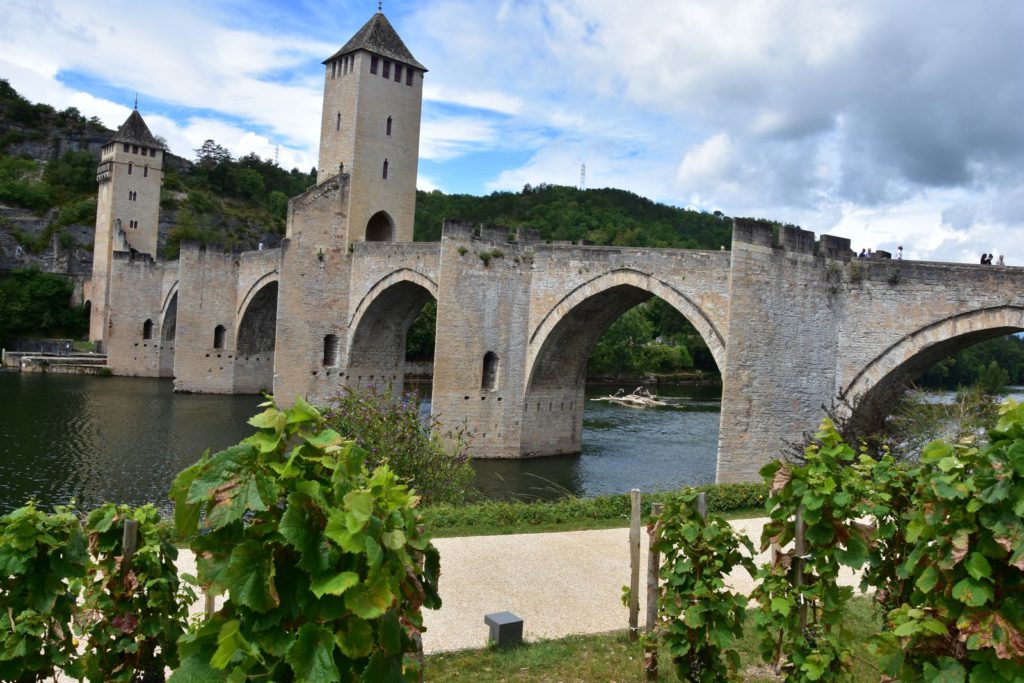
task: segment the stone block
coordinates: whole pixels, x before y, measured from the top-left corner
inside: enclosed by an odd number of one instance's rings
[[[490,627],[489,638],[498,648],[504,649],[518,646],[522,643],[523,629],[523,619],[508,611],[485,614],[484,623]]]

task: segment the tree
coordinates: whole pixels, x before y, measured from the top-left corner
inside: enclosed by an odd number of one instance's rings
[[[200,148],[194,149],[196,156],[196,163],[201,169],[208,170],[226,162],[230,162],[232,158],[229,150],[210,139],[206,139]]]

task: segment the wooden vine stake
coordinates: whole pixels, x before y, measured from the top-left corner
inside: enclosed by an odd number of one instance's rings
[[[799,505],[796,514],[794,536],[795,553],[794,564],[794,587],[798,592],[802,586],[804,579],[803,572],[806,552],[805,527],[803,516],[804,507]],[[798,608],[799,628],[802,637],[807,623],[807,604],[801,595]]]
[[[651,507],[652,521],[648,527],[649,545],[647,580],[646,615],[646,633],[644,662],[645,680],[658,680],[658,648],[656,627],[657,623],[659,584],[660,554],[656,548],[657,541],[660,528],[659,519],[662,508],[661,504],[655,503]]]
[[[122,542],[122,554],[121,571],[125,585],[128,586],[132,559],[137,549],[138,537],[138,521],[133,519],[126,519],[124,523]]]
[[[639,565],[640,553],[641,494],[639,489],[634,488],[630,491],[631,511],[629,538],[630,560],[629,617],[629,636],[631,641],[635,641],[638,637],[639,593],[639,581],[640,569]]]

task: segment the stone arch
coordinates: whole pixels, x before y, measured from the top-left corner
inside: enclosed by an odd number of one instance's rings
[[[658,296],[675,308],[691,322],[707,344],[719,368],[724,371],[725,351],[724,339],[708,316],[687,294],[650,274],[632,269],[620,269],[600,275],[577,287],[552,307],[533,331],[528,342],[527,357],[528,374],[523,410],[522,455],[549,455],[580,452],[586,368],[590,353],[608,327],[628,310],[654,296]]]
[[[160,348],[160,364],[159,373],[161,377],[174,377],[174,369],[175,347],[178,299],[178,292],[176,283],[165,300],[163,309],[161,313],[160,336],[161,341]]]
[[[250,356],[265,353],[273,353],[276,341],[276,322],[277,314],[278,282],[275,276],[250,294],[241,311],[241,316],[237,325],[236,351],[238,356]]]
[[[1024,330],[1024,306],[996,306],[951,315],[905,335],[879,353],[844,384],[839,394],[845,410],[853,408],[855,421],[860,428],[870,430],[880,427],[888,415],[893,402],[909,381],[918,377],[940,360],[977,343]]]
[[[527,360],[531,382],[541,353],[556,329],[583,305],[597,297],[606,297],[613,290],[611,298],[626,306],[615,306],[617,312],[609,318],[594,339],[595,344],[607,327],[627,310],[652,296],[657,296],[680,312],[696,329],[708,347],[720,371],[725,371],[725,341],[715,325],[699,306],[687,295],[675,287],[649,274],[633,269],[621,269],[599,275],[585,283],[576,287],[551,308],[531,334],[528,345]],[[601,320],[611,315],[610,311],[599,311]]]
[[[240,328],[241,322],[244,312],[248,310],[255,296],[267,285],[271,283],[277,284],[279,280],[279,274],[277,270],[273,270],[264,274],[254,281],[246,291],[236,310],[235,319],[235,326],[236,330]]]
[[[370,242],[393,241],[395,232],[394,227],[394,222],[390,216],[386,211],[379,211],[371,217],[367,223],[365,235],[365,241]]]
[[[408,330],[425,304],[437,296],[437,283],[426,276],[410,269],[400,269],[389,274],[377,281],[358,303],[348,326],[348,360],[346,368],[346,383],[351,386],[372,386],[382,389],[389,386],[396,392],[401,391],[405,373],[405,343]]]
[[[178,301],[178,292],[176,284],[171,290],[165,300],[162,312],[161,333],[161,339],[164,341],[174,341],[176,337],[176,325]]]

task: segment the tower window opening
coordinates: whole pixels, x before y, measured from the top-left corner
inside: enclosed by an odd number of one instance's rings
[[[412,68],[408,68],[406,71],[406,86],[412,86],[413,82],[414,72]]]
[[[130,162],[128,164],[128,174],[132,174],[133,168],[133,164],[134,163]]]
[[[127,153],[128,152],[130,151],[130,145],[127,143],[123,143],[123,151]]]
[[[341,119],[341,114],[339,111],[336,116],[336,130],[340,131]]]
[[[481,389],[487,391],[494,391],[497,386],[499,360],[497,354],[492,351],[488,351],[484,356],[483,363]]]
[[[389,137],[392,133],[392,126],[393,120],[391,116],[390,115],[387,119],[386,126],[386,133]]]
[[[385,59],[383,63],[383,69],[382,74],[383,78],[388,79],[390,76],[390,72],[391,62]]]
[[[377,74],[378,70],[379,57],[375,56],[371,56],[370,70],[371,74]]]
[[[389,162],[386,158],[383,163],[383,167],[382,178],[384,179],[388,179]]]
[[[396,63],[395,67],[394,76],[394,81],[401,83],[402,77],[402,72],[403,68],[402,65]]]
[[[215,349],[224,349],[225,339],[225,334],[226,330],[223,325],[216,325],[214,332],[214,343],[213,345]]]
[[[148,340],[152,338],[153,327],[153,323],[151,319],[147,319],[143,325],[142,336],[143,340]]]
[[[337,63],[338,62],[334,61],[331,64],[331,77],[333,80],[336,76],[337,70]]]
[[[148,172],[149,168],[148,165],[144,167],[144,177],[148,177]]]
[[[137,145],[133,145],[132,148],[132,153],[134,154],[138,154],[139,152],[139,148]]]
[[[150,152],[150,156],[155,158],[156,156],[156,149],[151,149]]]
[[[328,367],[333,367],[338,364],[339,348],[339,336],[332,334],[324,336],[323,345],[323,366]]]

